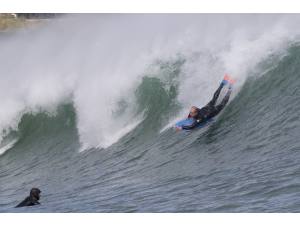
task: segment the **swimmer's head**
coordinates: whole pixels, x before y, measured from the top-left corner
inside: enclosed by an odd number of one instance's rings
[[[40,199],[40,193],[41,193],[40,189],[36,188],[32,188],[30,192],[30,197],[32,197],[38,200]]]

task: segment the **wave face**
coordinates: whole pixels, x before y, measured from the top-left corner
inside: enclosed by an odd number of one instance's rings
[[[300,21],[300,15],[232,15],[228,14],[196,15],[141,15],[100,15],[72,16],[52,21],[47,25],[30,31],[7,34],[0,39],[0,94],[1,98],[0,125],[1,138],[0,151],[0,212],[299,212],[300,142],[298,136],[300,130],[299,103],[300,39],[296,28]],[[229,104],[211,126],[188,133],[176,133],[172,128],[173,123],[186,115],[191,105],[201,106],[208,102],[226,71],[238,80],[233,95]],[[39,187],[42,191],[41,206],[18,209],[13,209],[32,187]]]

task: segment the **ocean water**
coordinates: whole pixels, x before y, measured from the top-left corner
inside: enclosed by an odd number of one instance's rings
[[[300,212],[300,56],[299,33],[296,29],[300,21],[300,15],[269,14],[234,14],[171,14],[132,15],[128,14],[87,15],[83,14],[63,17],[38,27],[3,35],[0,39],[0,129],[1,133],[0,156],[0,212],[240,212]],[[185,117],[192,105],[201,107],[209,101],[225,73],[230,73],[236,80],[233,95],[225,109],[209,126],[189,132],[175,132],[173,126],[175,122]],[[26,197],[32,187],[39,187],[42,192],[39,206],[15,209],[16,205]]]

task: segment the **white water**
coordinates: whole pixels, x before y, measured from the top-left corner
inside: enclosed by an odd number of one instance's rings
[[[0,147],[0,155],[4,154],[4,153],[13,147],[17,141],[17,139],[13,139],[15,140],[12,140],[7,143],[2,143]]]
[[[208,101],[224,74],[229,73],[238,80],[237,87],[241,86],[249,74],[257,64],[271,55],[285,49],[287,44],[297,36],[295,29],[300,21],[300,16],[294,15],[158,15],[138,15],[82,15],[54,21],[42,28],[28,33],[19,33],[6,40],[0,40],[0,95],[1,99],[0,120],[0,130],[7,129],[16,129],[22,115],[27,112],[37,113],[41,110],[48,111],[51,115],[55,115],[56,106],[62,102],[73,101],[77,112],[77,126],[80,136],[80,140],[85,149],[92,146],[107,147],[118,140],[137,125],[142,120],[133,116],[136,107],[133,94],[148,66],[156,59],[168,60],[175,57],[178,52],[187,59],[180,77],[181,81],[180,92],[178,99],[186,110],[192,105],[202,106]],[[113,112],[117,111],[119,102],[124,97],[130,104],[129,108],[116,116]],[[181,111],[178,116],[186,113]]]

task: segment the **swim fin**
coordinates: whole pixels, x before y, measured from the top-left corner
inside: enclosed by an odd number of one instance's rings
[[[227,74],[226,73],[221,83],[223,86],[229,84],[229,89],[231,89],[233,85],[235,82],[236,81]]]

